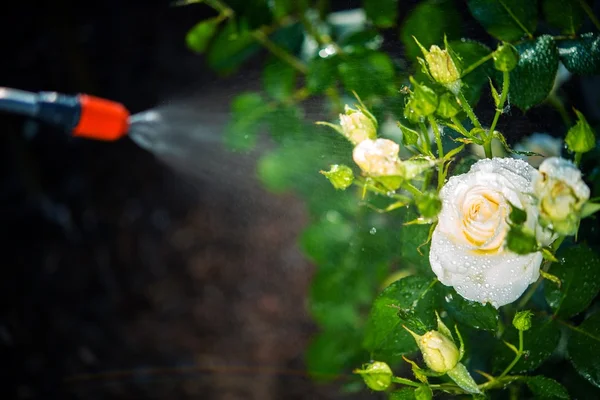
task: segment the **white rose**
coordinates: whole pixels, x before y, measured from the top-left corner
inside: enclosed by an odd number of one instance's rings
[[[453,286],[460,295],[467,299],[484,303],[488,302],[497,307],[513,302],[539,277],[539,269],[543,258],[541,252],[519,255],[508,250],[504,244],[509,228],[507,220],[511,210],[509,202],[527,212],[525,227],[536,233],[541,245],[548,245],[552,239],[549,234],[537,226],[538,213],[532,196],[533,188],[532,180],[539,173],[525,161],[508,158],[483,159],[474,164],[468,173],[451,177],[441,191],[442,209],[438,217],[438,224],[433,234],[430,253],[430,262],[433,271],[444,285]]]
[[[552,157],[543,161],[539,169],[539,174],[534,181],[535,192],[539,201],[540,223],[563,235],[574,235],[578,230],[581,209],[590,196],[590,189],[582,179],[581,171],[570,161],[556,157]]]
[[[534,133],[523,140],[515,146],[515,150],[533,152],[540,154],[542,156],[516,156],[516,158],[522,158],[535,168],[539,167],[546,157],[553,157],[560,156],[563,144],[561,139],[549,135],[544,133]]]
[[[388,139],[377,139],[375,140],[367,139],[358,144],[354,149],[353,154],[353,158],[355,162],[364,172],[373,177],[400,175],[400,160],[398,156],[400,148],[398,144]]]

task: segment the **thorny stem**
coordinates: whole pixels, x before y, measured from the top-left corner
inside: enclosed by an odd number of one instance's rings
[[[577,167],[578,166],[580,165],[583,153],[579,152],[576,152],[574,158],[574,163]]]
[[[510,85],[510,76],[509,72],[503,71],[503,84],[502,91],[499,103],[496,108],[494,118],[491,125],[489,129],[488,141],[492,142],[493,134],[500,116],[503,112],[504,106],[508,96]]]
[[[443,159],[444,155],[443,142],[442,144],[441,134],[437,123],[434,118],[430,116],[429,121],[434,133],[436,141],[438,154],[438,158]],[[444,163],[438,167],[438,191],[440,190],[445,180],[444,167]]]
[[[473,110],[464,96],[463,92],[461,91],[460,90],[456,96],[460,106],[464,110],[471,121],[475,127],[480,128],[482,128],[482,126],[475,114]]]
[[[469,137],[469,133],[463,125],[461,121],[455,116],[450,118],[452,119],[451,120],[458,129],[461,134],[466,137]]]
[[[419,124],[420,130],[422,134],[422,143],[423,149],[425,154],[430,155],[431,153],[431,149],[429,136],[428,129],[422,120]],[[425,174],[423,183],[422,190],[426,190],[431,180],[432,174],[429,169]]]
[[[519,329],[519,344],[518,351],[515,357],[511,363],[502,373],[498,378],[501,379],[506,376],[517,363],[520,359],[523,353],[523,331]]]

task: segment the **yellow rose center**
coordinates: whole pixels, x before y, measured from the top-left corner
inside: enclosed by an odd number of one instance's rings
[[[473,246],[479,251],[495,251],[502,245],[506,232],[506,209],[505,202],[502,195],[498,193],[485,188],[474,188],[465,195],[460,215],[460,221],[464,237],[469,245]]]

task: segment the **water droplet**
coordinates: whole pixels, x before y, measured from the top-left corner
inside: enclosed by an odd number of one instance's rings
[[[376,234],[377,230],[375,227],[372,227],[369,232],[370,232],[371,236],[372,235]]]

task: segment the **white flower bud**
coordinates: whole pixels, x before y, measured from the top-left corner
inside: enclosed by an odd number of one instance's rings
[[[374,140],[368,139],[363,141],[354,148],[353,154],[353,158],[356,164],[367,174],[374,177],[391,176],[401,175],[401,162],[398,156],[400,148],[398,144],[388,139],[378,139]]]
[[[343,135],[356,145],[367,139],[375,139],[377,128],[374,121],[360,110],[355,110],[347,106],[345,109],[346,114],[340,114],[340,124]]]
[[[460,357],[459,351],[452,339],[437,331],[430,331],[421,336],[407,329],[414,338],[418,346],[421,351],[426,364],[432,371],[440,373],[445,373],[451,370],[458,364]]]
[[[558,157],[552,157],[542,162],[539,169],[540,174],[534,181],[535,193],[539,201],[540,221],[542,225],[547,226],[557,233],[564,235],[574,235],[577,231],[580,218],[580,212],[590,195],[590,188],[582,181],[581,171],[569,161]]]

